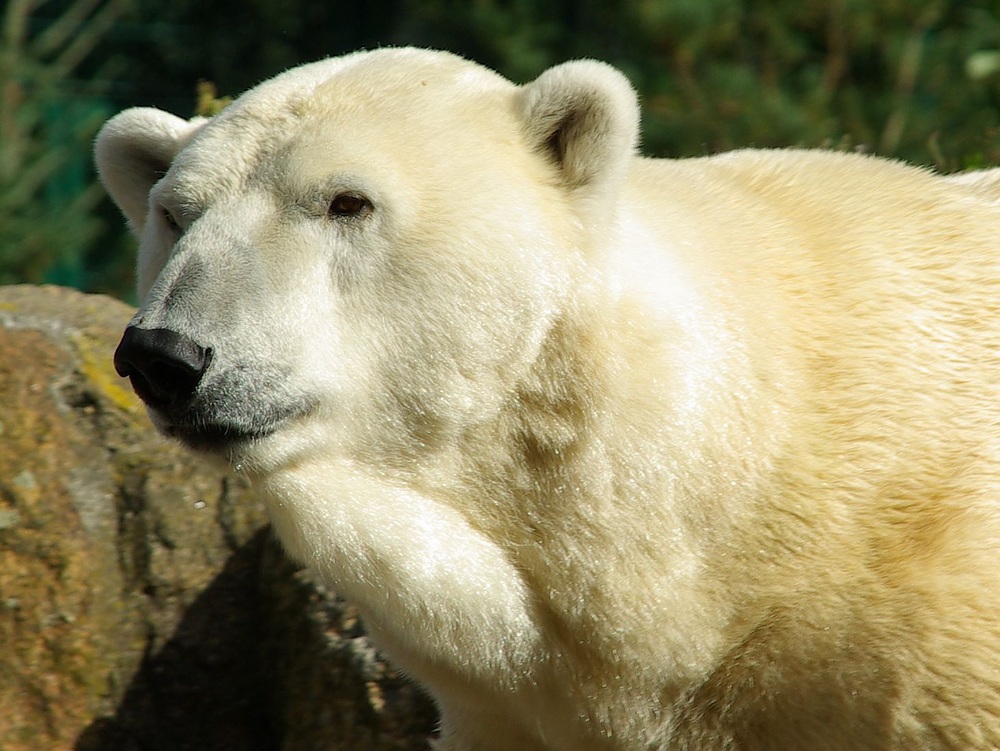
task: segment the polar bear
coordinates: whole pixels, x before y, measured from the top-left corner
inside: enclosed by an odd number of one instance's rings
[[[161,431],[246,473],[261,491],[283,546],[361,608],[376,643],[434,695],[442,713],[438,750],[595,751],[665,749],[984,749],[1000,745],[1000,211],[983,189],[893,161],[842,152],[748,150],[687,161],[637,156],[637,96],[620,72],[595,61],[565,62],[522,87],[451,53],[385,48],[305,65],[259,85],[211,120],[189,122],[153,109],[129,109],[107,122],[95,146],[101,178],[138,237],[138,309],[114,356]]]
[[[988,168],[990,169],[975,170],[951,175],[948,179],[952,182],[966,186],[982,195],[995,201],[1000,201],[1000,168]]]

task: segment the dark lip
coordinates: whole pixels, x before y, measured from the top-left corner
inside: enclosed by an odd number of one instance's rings
[[[303,417],[312,411],[312,404],[306,404],[295,408],[275,409],[270,415],[262,416],[251,424],[212,420],[196,414],[188,414],[180,416],[171,416],[155,408],[151,408],[157,428],[165,435],[179,441],[193,450],[206,453],[229,455],[238,447],[267,438],[280,430],[292,421]]]
[[[282,379],[274,374],[259,375],[252,382],[238,371],[237,378],[217,378],[215,383],[206,388],[200,388],[187,398],[171,400],[161,399],[147,388],[141,378],[131,377],[132,388],[146,405],[152,420],[159,432],[198,452],[227,455],[250,443],[262,440],[282,429],[286,424],[313,411],[318,400],[291,400],[283,396],[280,384]]]
[[[203,424],[194,426],[163,421],[160,429],[164,434],[181,442],[193,450],[210,453],[227,453],[235,446],[262,439],[278,431],[280,424],[252,430],[248,430],[239,426],[215,423]]]

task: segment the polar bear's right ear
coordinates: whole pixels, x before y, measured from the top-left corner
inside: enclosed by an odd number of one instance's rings
[[[132,108],[124,111],[109,120],[100,131],[95,142],[95,160],[101,181],[114,201],[124,214],[136,236],[141,233],[148,209],[148,196],[151,188],[166,172],[177,154],[204,123],[204,117],[188,121],[155,108]]]
[[[639,109],[637,97],[630,83],[620,71],[606,64],[589,60],[579,60],[562,64],[545,71],[534,81],[519,90],[519,103],[526,133],[536,149],[548,155],[561,170],[565,184],[574,189],[598,188],[620,182],[637,147],[639,124]]]

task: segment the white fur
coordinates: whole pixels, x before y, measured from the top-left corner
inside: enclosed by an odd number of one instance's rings
[[[218,447],[261,488],[284,546],[361,607],[379,644],[437,697],[442,713],[441,749],[931,749],[1000,747],[1000,583],[995,559],[1000,530],[1000,215],[991,174],[949,179],[887,160],[824,152],[754,150],[680,162],[637,158],[638,106],[625,78],[599,62],[567,62],[521,88],[453,55],[415,50],[380,50],[303,66],[260,85],[210,122],[190,124],[163,113],[129,110],[108,122],[96,152],[104,182],[140,236],[140,324],[174,329],[214,349],[202,418],[252,422],[276,407],[305,406],[264,437]],[[345,193],[368,197],[374,209],[362,218],[327,218],[330,201]],[[153,414],[166,431],[172,416]]]

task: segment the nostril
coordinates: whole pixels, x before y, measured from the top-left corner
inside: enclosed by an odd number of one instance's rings
[[[212,349],[202,346],[186,335],[169,329],[145,329],[129,325],[114,355],[114,365],[119,375],[130,378],[135,392],[149,405],[159,407],[175,406],[189,399],[194,392],[211,363]]]

